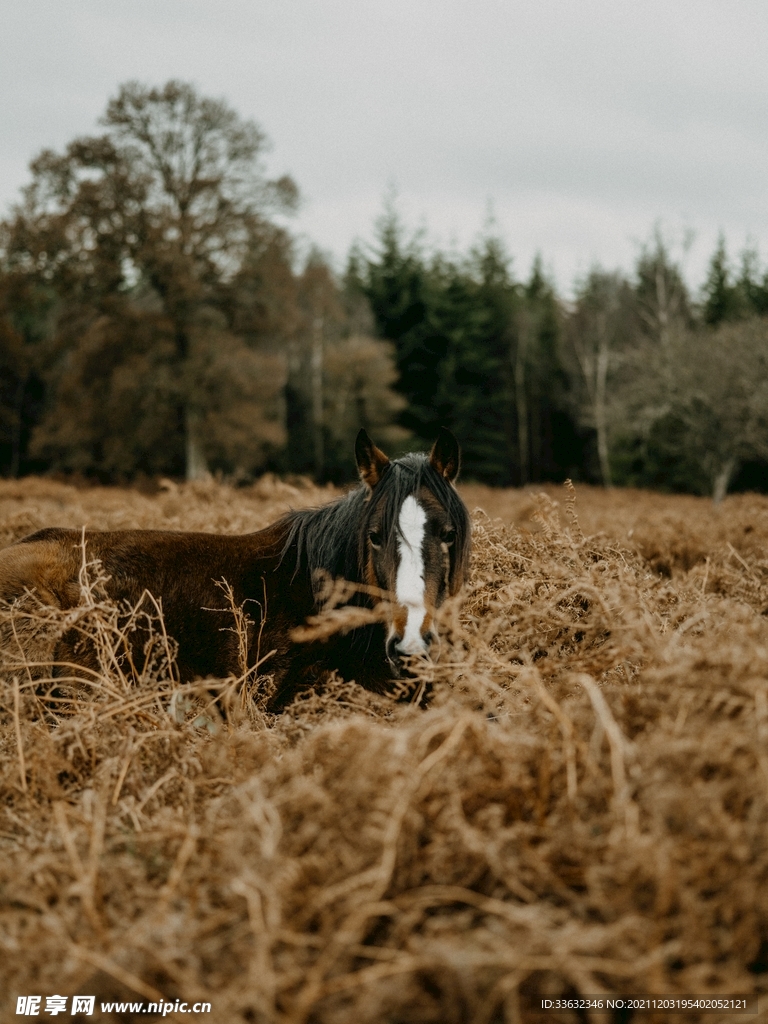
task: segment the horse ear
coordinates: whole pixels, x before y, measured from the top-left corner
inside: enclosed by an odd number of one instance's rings
[[[355,452],[358,469],[361,479],[369,489],[373,490],[379,482],[385,469],[389,466],[390,462],[386,454],[382,451],[372,442],[365,429],[360,429],[355,442]]]
[[[430,464],[439,474],[451,482],[457,477],[460,467],[460,448],[457,440],[451,431],[442,426],[431,451]]]

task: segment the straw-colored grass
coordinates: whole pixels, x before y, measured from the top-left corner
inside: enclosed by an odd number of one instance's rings
[[[103,593],[97,565],[83,568],[81,606],[64,614],[27,600],[3,613],[0,706],[0,984],[3,1020],[13,1019],[17,994],[90,993],[101,999],[210,1000],[213,1024],[288,1023],[587,1021],[588,1014],[536,1012],[540,998],[605,993],[752,993],[766,990],[768,956],[768,499],[751,496],[728,498],[719,508],[699,499],[586,489],[498,492],[467,485],[463,495],[474,512],[474,563],[464,603],[445,609],[441,658],[414,686],[411,703],[372,695],[357,685],[334,682],[274,718],[259,703],[270,681],[250,676],[178,687],[172,679],[173,642],[154,621],[154,657],[140,677],[122,656],[125,625]],[[288,507],[328,500],[333,492],[266,479],[251,489],[169,484],[155,496],[32,480],[0,484],[0,543],[9,543],[41,526],[158,527],[239,532],[263,527]],[[79,628],[96,642],[102,670],[49,681],[51,640],[64,628]]]

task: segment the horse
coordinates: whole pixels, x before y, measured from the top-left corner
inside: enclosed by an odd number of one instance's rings
[[[32,590],[40,601],[68,610],[80,601],[79,575],[86,545],[89,560],[101,562],[107,595],[124,608],[154,599],[161,608],[166,630],[177,644],[176,669],[180,681],[237,676],[242,668],[242,648],[236,632],[226,625],[237,606],[246,613],[249,670],[265,661],[261,672],[274,677],[269,709],[282,710],[300,693],[333,673],[383,694],[405,673],[409,656],[428,657],[438,643],[433,615],[447,597],[456,595],[466,580],[471,540],[469,514],[454,485],[460,466],[460,449],[454,434],[442,427],[429,455],[415,452],[391,461],[361,428],[354,445],[360,484],[346,495],[324,506],[291,511],[262,531],[241,535],[143,530],[98,531],[51,528],[41,530],[0,551],[0,599],[9,602]],[[302,626],[326,608],[330,582],[347,581],[343,605],[357,611],[356,626],[324,637],[296,642]],[[82,638],[65,633],[57,642],[53,663],[87,663]],[[145,637],[134,631],[132,657],[141,659]]]

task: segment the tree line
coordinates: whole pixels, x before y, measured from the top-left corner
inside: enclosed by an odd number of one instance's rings
[[[372,247],[355,246],[340,277],[317,250],[300,260],[285,220],[299,200],[291,178],[269,179],[263,162],[268,143],[260,129],[221,101],[208,99],[186,84],[174,81],[156,89],[128,82],[108,104],[98,135],[75,139],[61,154],[45,150],[31,164],[31,182],[0,228],[0,473],[10,477],[32,472],[77,473],[107,482],[159,475],[198,477],[214,471],[244,481],[267,469],[341,481],[350,476],[353,438],[361,425],[392,451],[427,445],[444,424],[462,440],[467,476],[499,486],[572,478],[711,494],[718,498],[734,487],[768,488],[768,275],[750,249],[734,271],[721,238],[698,296],[691,295],[672,250],[657,231],[639,254],[632,274],[591,269],[566,301],[537,260],[520,281],[502,242],[491,230],[464,256],[431,251],[420,236],[408,237],[391,204],[384,209]]]

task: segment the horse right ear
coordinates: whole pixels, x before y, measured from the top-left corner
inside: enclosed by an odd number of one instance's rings
[[[437,439],[434,444],[430,456],[430,464],[440,475],[450,482],[454,481],[458,474],[460,467],[460,450],[458,442],[454,435],[446,427],[441,427]]]
[[[379,482],[385,470],[390,464],[388,457],[372,442],[365,429],[361,429],[357,436],[355,444],[355,454],[360,478],[371,491]]]

